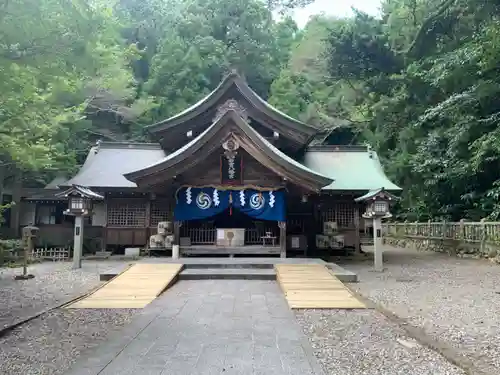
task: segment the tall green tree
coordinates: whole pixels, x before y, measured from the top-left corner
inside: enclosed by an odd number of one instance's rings
[[[220,81],[223,75],[234,69],[242,73],[250,84],[260,95],[267,97],[270,85],[279,73],[281,66],[287,62],[289,49],[297,29],[296,24],[287,17],[278,22],[273,19],[272,10],[259,0],[195,0],[188,3],[177,22],[162,40],[157,53],[152,60],[149,79],[145,86],[148,93],[157,98],[158,106],[150,115],[146,122],[157,121],[174,114],[194,103],[213,89]]]
[[[121,26],[107,2],[79,0],[69,2],[54,0],[11,0],[0,5],[0,158],[2,165],[14,166],[28,174],[42,170],[71,170],[78,161],[78,156],[83,156],[95,134],[103,135],[98,124],[92,120],[104,115],[116,119],[131,119],[140,115],[148,106],[147,100],[136,96],[136,84],[130,66],[139,54],[135,45],[126,45],[120,36]]]
[[[433,218],[459,219],[463,217],[477,220],[483,217],[498,219],[500,215],[499,132],[498,91],[500,87],[498,62],[500,58],[498,38],[499,34],[498,2],[486,0],[443,0],[439,2],[424,0],[385,0],[382,5],[382,14],[379,19],[355,10],[353,17],[340,20],[322,17],[311,20],[293,45],[289,64],[272,84],[270,101],[285,112],[316,125],[330,127],[333,133],[338,133],[339,126],[347,126],[358,136],[355,141],[371,143],[381,155],[388,174],[404,188],[399,216],[411,220]],[[325,137],[324,142],[338,142],[339,137]]]
[[[401,215],[408,218],[446,217],[456,219],[463,217],[477,219],[487,216],[498,218],[499,206],[495,199],[500,176],[497,172],[498,154],[495,147],[498,124],[498,108],[494,99],[498,94],[499,82],[495,64],[490,65],[484,61],[498,61],[500,56],[494,39],[498,31],[495,3],[481,0],[472,2],[448,0],[441,3],[390,0],[385,3],[383,19],[377,19],[358,13],[346,28],[332,31],[328,39],[328,60],[329,74],[334,82],[342,81],[362,85],[364,95],[353,110],[364,115],[365,120],[360,126],[365,138],[376,147],[385,160],[388,171],[405,189]],[[412,21],[402,25],[401,15]]]

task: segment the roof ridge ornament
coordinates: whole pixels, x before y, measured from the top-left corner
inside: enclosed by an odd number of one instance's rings
[[[213,119],[213,122],[216,122],[222,118],[227,112],[231,110],[236,112],[243,120],[248,121],[248,114],[246,108],[242,105],[236,100],[236,99],[232,98],[227,100],[222,104],[217,107],[216,113]]]

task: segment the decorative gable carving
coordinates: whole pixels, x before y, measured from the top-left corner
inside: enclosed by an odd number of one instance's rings
[[[217,122],[222,116],[230,110],[232,110],[236,112],[240,117],[246,121],[248,121],[248,114],[246,108],[240,104],[237,100],[233,99],[228,99],[227,101],[217,107],[216,115],[214,116],[213,121],[213,122]]]

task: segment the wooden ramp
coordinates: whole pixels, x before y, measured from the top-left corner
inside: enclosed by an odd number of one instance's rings
[[[66,307],[69,308],[143,308],[151,302],[168,287],[174,282],[177,275],[183,268],[183,264],[135,264],[130,268],[117,276],[98,290],[86,297]]]
[[[295,309],[363,309],[367,307],[364,304],[354,297],[352,293],[348,290],[338,278],[336,278],[326,266],[319,264],[304,265],[296,264],[277,264],[275,267],[278,281],[284,293],[290,308]]]

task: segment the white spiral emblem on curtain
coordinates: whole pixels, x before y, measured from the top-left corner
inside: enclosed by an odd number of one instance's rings
[[[212,201],[210,197],[207,193],[201,192],[197,195],[196,202],[197,206],[201,209],[203,210],[207,209],[211,207]]]
[[[255,193],[250,197],[249,204],[252,209],[257,210],[261,209],[264,205],[265,203],[265,199],[263,195],[258,193]]]

